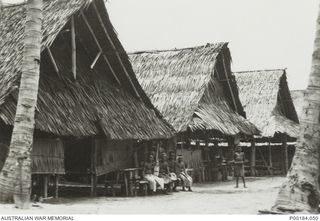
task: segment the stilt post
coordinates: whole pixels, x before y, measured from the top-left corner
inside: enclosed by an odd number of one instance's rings
[[[43,197],[46,198],[48,197],[48,176],[46,173],[43,177]]]
[[[95,142],[93,139],[91,150],[91,166],[90,170],[91,180],[91,190],[90,194],[92,198],[93,197],[96,195],[96,173],[95,169],[96,161],[96,147]]]
[[[54,197],[57,198],[58,198],[59,194],[59,176],[57,173],[55,176],[55,192]]]
[[[282,138],[282,142],[284,157],[284,173],[285,175],[288,171],[288,165],[289,167],[288,159],[288,150],[287,139],[285,135],[283,135]]]
[[[256,176],[256,168],[255,170],[256,164],[256,151],[255,142],[254,138],[252,138],[251,143],[250,159],[250,175],[252,176]]]
[[[273,169],[272,154],[272,146],[270,144],[270,140],[268,143],[268,148],[269,158],[268,156],[270,171],[271,171],[271,175],[273,175]]]

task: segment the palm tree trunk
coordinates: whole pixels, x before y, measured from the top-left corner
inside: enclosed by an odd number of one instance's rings
[[[0,201],[12,201],[14,194],[17,194],[29,200],[31,187],[31,160],[30,158],[33,140],[33,136],[35,120],[35,109],[37,102],[38,88],[40,73],[40,64],[42,16],[42,0],[28,0],[28,6],[25,27],[24,49],[23,53],[22,70],[17,106],[9,153],[4,166],[0,174]]]
[[[314,50],[312,58],[312,65],[306,95],[304,102],[303,112],[301,118],[301,129],[300,136],[297,143],[295,155],[290,169],[277,197],[275,204],[272,209],[283,212],[309,212],[311,213],[318,212],[319,204],[319,170],[320,126],[320,7],[317,21],[315,42],[314,43]]]

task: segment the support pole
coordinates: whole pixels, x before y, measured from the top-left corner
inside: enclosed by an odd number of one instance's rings
[[[256,164],[256,150],[254,137],[251,142],[251,146],[250,159],[250,172],[251,176],[255,176],[257,175],[256,172],[256,168],[255,170]]]
[[[229,137],[228,140],[228,149],[229,153],[227,159],[227,169],[228,173],[226,173],[230,176],[234,176],[234,172],[233,170],[229,170],[231,169],[230,164],[229,160],[230,161],[233,161],[234,160],[235,148],[234,141],[234,137]]]
[[[44,175],[43,178],[43,197],[46,198],[48,197],[48,175]]]
[[[91,177],[91,190],[90,194],[92,198],[93,197],[96,195],[96,173],[95,169],[96,163],[96,147],[95,142],[93,139],[91,150],[91,169],[90,173]]]
[[[72,54],[72,71],[74,79],[76,79],[76,48],[75,31],[75,27],[74,16],[72,16],[71,19],[71,38]]]
[[[270,171],[272,172],[271,175],[273,175],[273,169],[272,154],[272,145],[271,147],[270,142],[269,140],[268,147],[268,151],[269,155],[268,160],[269,158],[269,163]]]
[[[285,135],[283,135],[283,144],[282,142],[284,157],[284,173],[285,175],[288,171],[288,149],[287,140]]]
[[[59,194],[59,175],[57,175],[59,174],[55,175],[55,192],[54,197],[57,198],[58,198]]]
[[[180,135],[181,147],[181,155],[183,153],[184,143],[184,138],[183,134]]]

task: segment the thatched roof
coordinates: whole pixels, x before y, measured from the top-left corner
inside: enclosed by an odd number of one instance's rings
[[[171,127],[162,118],[142,89],[136,78],[126,53],[117,37],[109,18],[103,0],[48,0],[44,2],[43,11],[44,15],[42,44],[40,85],[36,116],[36,129],[59,136],[74,136],[81,137],[102,134],[111,139],[143,139],[166,138],[173,136]],[[26,5],[3,8],[3,19],[0,24],[0,118],[6,125],[12,125],[14,120],[21,69]],[[77,52],[77,80],[75,81],[72,74],[70,20],[74,14],[75,21]],[[96,37],[98,45],[81,13],[83,12]],[[93,69],[89,68],[101,50],[102,52]],[[49,47],[59,72],[56,72],[49,51]],[[109,60],[110,68],[105,60]],[[105,30],[110,35],[108,39]],[[99,14],[102,19],[99,23]]]
[[[298,119],[290,94],[287,82],[286,73],[285,69],[277,69],[275,70],[263,70],[240,72],[234,73],[238,84],[240,98],[247,115],[247,119],[254,123],[262,133],[262,136],[267,137],[272,137],[277,133],[282,133],[294,138],[298,136],[299,130]]]
[[[129,54],[134,70],[141,85],[151,99],[153,103],[160,111],[168,122],[179,132],[185,131],[189,128],[194,131],[197,130],[215,130],[227,135],[234,135],[240,133],[249,134],[251,135],[257,132],[256,128],[243,117],[245,115],[239,99],[236,84],[231,72],[230,64],[231,60],[230,52],[226,43],[217,43],[198,47],[181,49],[158,51],[146,51]]]
[[[305,94],[305,90],[292,90],[290,91],[293,102],[298,116],[300,118],[302,114],[303,109],[303,105]]]

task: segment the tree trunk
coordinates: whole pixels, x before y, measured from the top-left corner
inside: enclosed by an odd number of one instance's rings
[[[286,179],[281,188],[275,203],[272,209],[283,212],[307,212],[314,213],[318,212],[319,202],[319,184],[318,180],[319,176],[319,166],[320,126],[319,117],[320,111],[320,9],[317,21],[316,34],[314,45],[314,50],[312,58],[312,65],[306,96],[304,102],[303,112],[301,118],[301,127],[300,136],[297,143],[295,155],[293,159],[291,167],[288,172]]]
[[[35,120],[35,109],[37,102],[38,88],[40,73],[41,34],[42,22],[42,0],[28,0],[28,6],[25,27],[23,59],[22,64],[22,71],[18,99],[9,153],[4,166],[0,174],[0,200],[4,202],[12,201],[14,194],[23,197],[29,200],[31,187],[31,158],[30,158],[33,140],[33,136]]]

